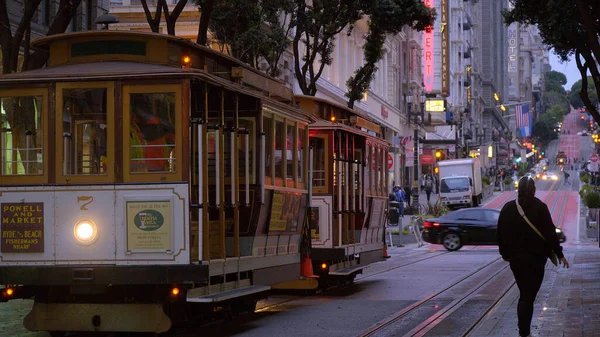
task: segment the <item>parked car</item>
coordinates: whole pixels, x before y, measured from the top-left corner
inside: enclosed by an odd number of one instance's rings
[[[465,245],[497,245],[497,227],[500,210],[489,208],[471,208],[467,209],[462,209],[448,213],[438,218],[425,219],[422,237],[425,242],[436,244],[442,244],[447,250],[452,251],[458,250]],[[561,243],[566,241],[566,237],[559,227],[556,230]]]

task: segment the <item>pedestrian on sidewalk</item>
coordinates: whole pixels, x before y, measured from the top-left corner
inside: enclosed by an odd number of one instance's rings
[[[427,199],[427,203],[430,204],[430,200],[431,194],[433,190],[433,178],[429,175],[428,174],[425,184],[425,190]]]
[[[500,254],[504,260],[509,262],[520,293],[517,309],[519,336],[529,336],[534,304],[535,299],[543,281],[545,265],[552,250],[566,269],[570,265],[564,256],[555,229],[551,215],[546,204],[535,197],[535,181],[528,176],[524,176],[518,182],[518,200],[507,202],[500,212],[497,235]],[[523,216],[519,210],[520,206],[522,208]]]
[[[411,211],[412,210],[411,205],[411,201],[412,191],[408,181],[406,181],[405,184],[404,191],[409,211]]]
[[[402,186],[396,185],[394,191],[395,199],[399,204],[399,210],[400,218],[401,220],[404,216],[404,203],[406,200],[406,196],[405,198],[404,190],[400,187]]]

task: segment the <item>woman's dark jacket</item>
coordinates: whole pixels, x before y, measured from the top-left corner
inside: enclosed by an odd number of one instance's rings
[[[500,254],[504,260],[510,260],[510,258],[522,253],[528,253],[548,257],[551,249],[553,250],[559,259],[564,257],[552,219],[551,215],[546,204],[537,198],[535,198],[531,205],[524,209],[525,214],[530,221],[540,232],[546,238],[546,242],[533,230],[518,212],[515,201],[511,201],[505,204],[500,213],[498,224],[498,242]]]

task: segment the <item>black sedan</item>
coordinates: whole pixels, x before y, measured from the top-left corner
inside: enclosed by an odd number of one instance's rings
[[[500,212],[498,209],[484,208],[470,208],[468,209],[463,209],[448,213],[438,218],[426,219],[424,222],[424,228],[422,236],[424,241],[435,244],[442,244],[447,250],[454,251],[458,250],[464,245],[497,245],[497,225]],[[561,243],[567,240],[564,233],[557,227],[557,234]]]

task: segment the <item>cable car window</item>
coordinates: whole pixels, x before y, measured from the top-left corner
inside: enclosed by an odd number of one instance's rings
[[[294,179],[294,161],[293,154],[295,153],[296,137],[296,130],[294,124],[287,124],[286,155],[286,173],[287,179]]]
[[[272,183],[272,170],[273,148],[273,139],[272,118],[269,116],[263,116],[263,131],[265,134],[265,178],[266,183]]]
[[[306,132],[304,128],[300,127],[298,129],[297,146],[296,150],[297,158],[297,160],[298,182],[303,182],[304,172],[304,154],[305,148],[304,143],[306,135]]]
[[[324,138],[316,137],[311,136],[310,143],[314,150],[313,155],[313,179],[312,184],[313,188],[326,188],[326,153],[325,148],[326,144]]]
[[[0,146],[2,150],[1,155],[1,174],[6,176],[15,175],[43,175],[44,160],[43,153],[43,142],[44,132],[42,124],[42,96],[16,96],[14,97],[0,97]]]
[[[284,130],[284,122],[276,119],[275,124],[275,178],[283,178],[283,164],[285,161],[284,148],[286,141]]]
[[[62,90],[63,97],[62,114],[62,128],[61,132],[63,139],[63,175],[106,175],[108,170],[107,153],[108,149],[107,142],[107,88],[95,88],[91,89],[81,88],[71,88]]]
[[[131,93],[130,99],[130,173],[161,172],[175,172],[176,153],[175,132],[175,93]]]

